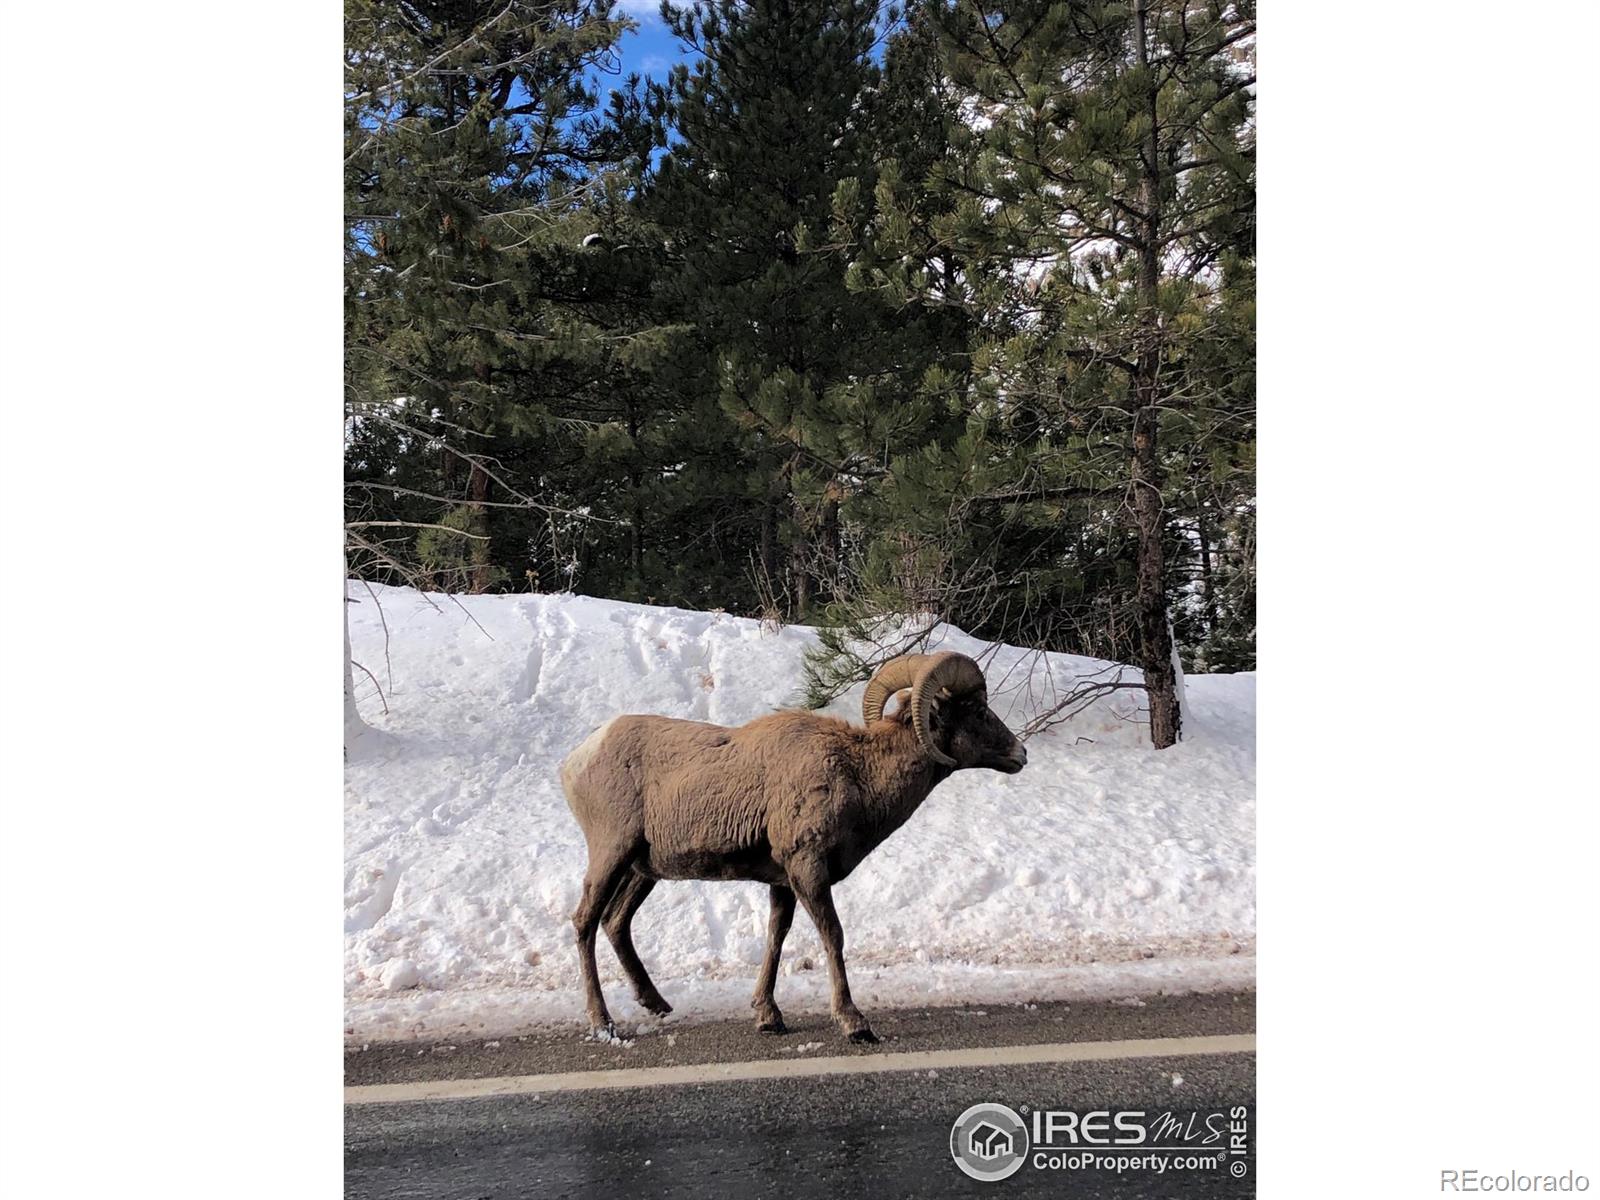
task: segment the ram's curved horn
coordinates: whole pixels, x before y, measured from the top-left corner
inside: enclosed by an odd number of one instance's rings
[[[936,656],[927,656],[934,659],[920,671],[914,685],[910,702],[913,726],[927,754],[943,765],[955,766],[956,762],[937,747],[933,740],[928,718],[933,699],[941,695],[950,697],[986,691],[986,683],[982,670],[976,661],[965,655],[953,652],[947,652]]]
[[[868,724],[881,719],[884,707],[891,695],[909,686],[911,690],[910,705],[913,726],[922,745],[929,756],[944,765],[952,766],[956,763],[934,743],[929,725],[930,708],[934,698],[940,694],[952,696],[987,690],[981,667],[968,656],[953,651],[934,654],[901,656],[886,663],[869,683],[863,699],[863,718]]]
[[[869,725],[881,718],[888,699],[897,692],[914,684],[924,666],[928,665],[938,656],[930,655],[906,655],[888,661],[882,665],[877,673],[869,682],[863,698],[863,721]]]

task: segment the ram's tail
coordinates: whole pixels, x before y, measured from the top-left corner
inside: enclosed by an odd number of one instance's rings
[[[576,804],[577,795],[575,789],[579,780],[592,761],[612,722],[608,721],[596,729],[562,760],[559,773],[564,794],[575,815],[579,815]]]

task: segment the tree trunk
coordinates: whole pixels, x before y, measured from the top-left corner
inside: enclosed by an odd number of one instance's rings
[[[785,512],[794,513],[795,507],[790,486],[791,463],[782,466],[769,480],[766,504],[763,514],[760,545],[762,580],[760,601],[764,608],[770,606],[772,615],[786,621],[794,620],[795,607],[793,590],[785,581],[780,565],[782,542],[781,522]],[[789,566],[793,569],[795,560],[792,546]]]
[[[629,563],[635,586],[641,596],[644,588],[643,555],[644,546],[642,529],[644,518],[643,506],[636,496],[631,505],[631,523],[629,549]]]
[[[348,614],[351,600],[342,594],[344,646],[344,746],[347,756],[354,740],[367,730],[367,726],[360,714],[354,691],[353,661],[350,640]]]
[[[1200,563],[1206,621],[1208,635],[1216,635],[1218,623],[1218,613],[1214,587],[1210,539],[1203,508],[1198,508],[1196,518],[1200,555]]]
[[[762,594],[759,598],[764,602],[770,599],[775,600],[776,551],[778,498],[770,493],[764,503],[761,516],[760,541],[759,549],[761,577],[759,587]]]
[[[824,577],[821,581],[828,601],[838,600],[842,553],[842,536],[839,501],[831,499],[825,502],[822,519],[822,545]]]
[[[1152,745],[1158,749],[1168,748],[1179,739],[1181,722],[1164,585],[1164,560],[1161,534],[1164,526],[1160,472],[1156,452],[1159,412],[1146,380],[1136,380],[1136,389],[1142,393],[1135,419],[1132,470],[1138,540],[1136,564],[1136,611],[1143,673],[1148,694]]]
[[[1133,381],[1134,420],[1131,471],[1134,512],[1138,536],[1136,572],[1136,610],[1143,672],[1148,696],[1152,745],[1159,750],[1172,746],[1181,735],[1181,719],[1165,593],[1162,535],[1165,526],[1158,447],[1160,384],[1162,353],[1159,302],[1161,211],[1159,141],[1157,118],[1158,81],[1150,77],[1147,113],[1149,124],[1142,153],[1141,205],[1143,209],[1139,247],[1139,344]],[[1137,0],[1135,11],[1135,56],[1141,71],[1149,78],[1146,38],[1146,0]]]
[[[810,585],[811,579],[807,561],[807,544],[804,532],[797,529],[796,539],[791,548],[791,586],[792,610],[788,619],[792,623],[803,622],[807,617],[810,605]]]
[[[469,504],[473,511],[472,532],[488,536],[487,510],[484,502],[488,500],[490,479],[488,475],[475,460],[469,475]],[[492,578],[491,544],[488,540],[470,539],[470,554],[473,565],[471,573],[471,592],[480,595],[488,590]]]
[[[643,595],[644,508],[641,497],[642,476],[639,465],[639,451],[638,447],[640,432],[637,416],[630,402],[628,421],[628,430],[633,448],[633,457],[629,474],[631,498],[630,565],[639,594]]]

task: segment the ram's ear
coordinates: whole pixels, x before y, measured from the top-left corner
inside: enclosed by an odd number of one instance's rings
[[[890,709],[889,718],[903,724],[910,724],[910,700],[912,693],[912,688],[908,687],[899,690],[891,696],[885,709]]]

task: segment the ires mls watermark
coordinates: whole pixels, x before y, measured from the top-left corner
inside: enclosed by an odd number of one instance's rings
[[[992,1102],[973,1105],[956,1118],[950,1134],[950,1152],[957,1167],[969,1177],[986,1182],[1002,1181],[1028,1165],[1033,1170],[1117,1173],[1220,1172],[1242,1179],[1249,1171],[1249,1113],[1246,1106],[1181,1111],[1099,1110],[1085,1112],[1011,1107]]]

